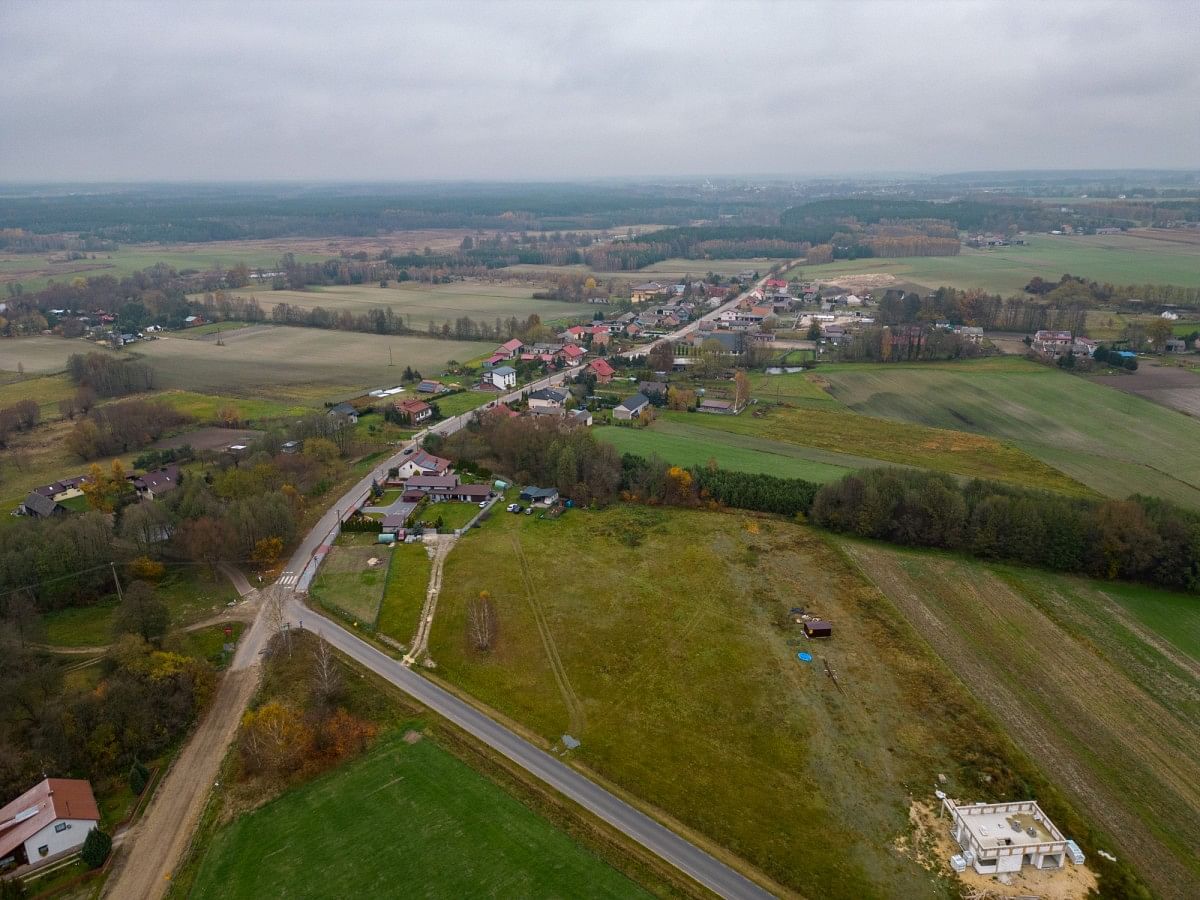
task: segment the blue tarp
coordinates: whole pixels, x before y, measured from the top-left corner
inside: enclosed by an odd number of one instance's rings
[[[807,652],[798,652],[796,657],[802,661],[808,662],[812,661],[812,655]]]

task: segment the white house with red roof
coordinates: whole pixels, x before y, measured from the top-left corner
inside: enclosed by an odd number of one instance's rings
[[[77,849],[84,843],[88,832],[99,826],[100,814],[89,782],[85,780],[47,778],[0,809],[0,868],[9,863],[16,865],[36,865]]]
[[[446,474],[451,466],[451,461],[426,452],[422,449],[415,449],[398,468],[398,479],[406,480],[414,476],[441,476]]]
[[[568,344],[559,351],[558,356],[566,365],[573,366],[579,364],[583,358],[586,352],[582,348],[575,344]]]
[[[522,349],[524,345],[519,339],[513,339],[504,343],[498,347],[496,353],[499,354],[503,353],[507,359],[514,359]]]

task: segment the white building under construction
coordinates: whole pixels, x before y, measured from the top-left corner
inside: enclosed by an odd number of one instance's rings
[[[963,851],[962,862],[973,867],[980,875],[1019,872],[1026,864],[1041,869],[1062,868],[1069,852],[1068,841],[1034,801],[958,805],[954,800],[947,798],[943,800],[943,811],[951,815],[951,833]]]

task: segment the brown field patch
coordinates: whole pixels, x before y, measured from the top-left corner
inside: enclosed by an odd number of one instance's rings
[[[1142,366],[1135,372],[1120,376],[1090,376],[1089,380],[1120,391],[1138,396],[1163,406],[1193,416],[1200,417],[1200,375],[1186,368],[1151,363]]]
[[[1166,701],[1156,682],[1173,678],[1184,693],[1189,689],[1187,673],[1160,668],[1152,691],[1113,646],[1065,624],[1065,614],[1050,615],[986,567],[942,556],[900,552],[876,545],[847,541],[842,545],[863,571],[901,610],[947,663],[1051,777],[1125,852],[1148,881],[1164,896],[1185,897],[1200,875],[1200,864],[1192,851],[1200,839],[1200,762],[1192,751],[1200,729],[1184,707]]]

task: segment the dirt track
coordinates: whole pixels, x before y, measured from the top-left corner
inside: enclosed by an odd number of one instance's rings
[[[257,688],[261,668],[256,665],[246,669],[226,673],[208,712],[159,787],[145,815],[126,837],[124,857],[108,880],[105,896],[120,900],[156,900],[165,894],[177,863],[183,856],[216,778],[219,766],[231,743],[243,713]]]

